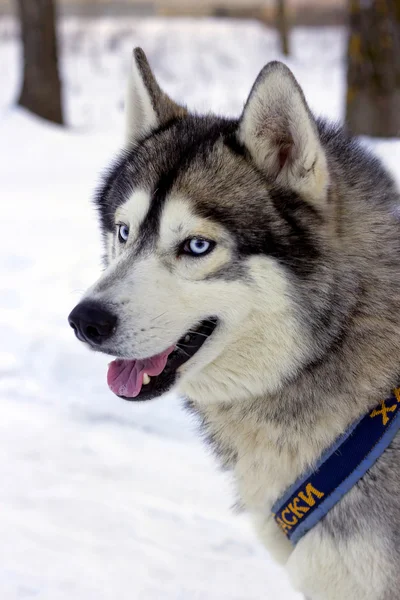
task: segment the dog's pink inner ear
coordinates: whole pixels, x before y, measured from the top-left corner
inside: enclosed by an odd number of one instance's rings
[[[285,166],[290,156],[292,148],[292,144],[286,143],[284,143],[279,147],[278,156],[279,171]]]
[[[308,107],[302,91],[290,70],[282,63],[273,62],[264,67],[253,86],[239,122],[238,138],[246,146],[256,166],[269,177],[277,180],[279,184],[291,188],[311,203],[322,205],[326,202],[329,177],[326,156],[320,141],[317,125]]]

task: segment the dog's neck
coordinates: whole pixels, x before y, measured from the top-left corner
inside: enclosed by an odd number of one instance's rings
[[[330,352],[319,364],[301,370],[292,381],[283,385],[279,391],[252,398],[233,401],[221,401],[215,396],[192,398],[188,403],[189,407],[200,415],[204,432],[223,466],[233,470],[241,502],[250,512],[267,514],[271,506],[298,477],[312,466],[325,450],[355,421],[378,403],[399,381],[400,332],[386,328],[387,338],[378,339],[373,334],[357,335],[357,343],[350,337],[338,352]],[[366,348],[373,343],[375,362],[371,364]],[[352,352],[352,365],[356,369],[349,374],[347,352]],[[393,346],[393,353],[388,357],[388,347]],[[385,322],[381,321],[380,328],[385,331]],[[372,324],[364,321],[367,328]]]
[[[200,416],[203,431],[223,467],[233,472],[238,498],[238,505],[244,508],[256,523],[256,532],[277,562],[285,564],[294,548],[275,523],[271,509],[273,505],[298,478],[313,467],[326,449],[361,416],[385,396],[361,386],[351,394],[322,391],[320,396],[303,393],[294,383],[276,394],[241,403],[209,403],[188,401],[188,406]],[[268,407],[273,405],[279,407],[274,417]],[[315,410],[306,409],[312,406]]]
[[[343,396],[342,402],[338,403],[338,397],[325,395],[323,401],[335,409],[310,413],[292,408],[288,396],[290,392],[286,390],[272,396],[260,398],[242,404],[189,402],[189,406],[200,415],[204,431],[222,465],[234,471],[241,502],[251,511],[268,511],[272,505],[293,482],[316,461],[326,448],[364,412],[364,408],[357,403],[351,404],[348,410],[342,410],[338,404],[348,404]],[[279,403],[281,413],[279,418],[268,417],[268,404]],[[312,402],[316,399],[303,397],[304,402]],[[376,403],[376,399],[370,399],[371,407]],[[301,403],[302,397],[298,396],[295,401]],[[297,393],[293,390],[292,397]]]

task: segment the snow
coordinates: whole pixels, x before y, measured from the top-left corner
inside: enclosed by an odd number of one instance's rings
[[[238,114],[259,68],[278,56],[276,34],[255,23],[177,20],[65,20],[61,25],[62,69],[68,129],[57,128],[10,106],[18,86],[19,50],[14,22],[4,19],[0,23],[0,176],[2,217],[0,221],[0,397],[2,416],[0,423],[0,534],[0,597],[5,600],[39,598],[43,600],[96,600],[127,599],[214,600],[299,599],[282,570],[273,563],[255,537],[247,517],[230,511],[236,495],[229,477],[220,473],[213,458],[196,433],[196,424],[172,395],[151,403],[131,404],[118,400],[106,387],[106,357],[92,354],[76,341],[65,319],[83,291],[98,277],[101,251],[95,212],[90,200],[99,173],[121,143],[124,79],[132,46],[143,45],[163,86],[175,98],[194,108]],[[343,108],[345,31],[338,29],[298,30],[293,33],[293,55],[288,62],[303,86],[314,111],[340,120]],[[399,141],[365,142],[374,146],[394,172],[400,158]]]

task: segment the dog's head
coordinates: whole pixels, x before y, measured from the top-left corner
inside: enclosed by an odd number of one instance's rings
[[[124,398],[142,400],[156,397],[177,385],[186,395],[202,400],[237,399],[274,390],[315,352],[312,329],[326,305],[312,292],[318,282],[329,294],[326,261],[321,269],[321,256],[328,254],[325,216],[329,183],[327,161],[316,125],[301,90],[289,69],[280,63],[269,63],[258,76],[239,120],[228,120],[212,116],[195,116],[176,104],[160,89],[141,50],[134,51],[128,87],[126,147],[107,174],[96,198],[106,247],[106,269],[68,318],[78,337],[92,348],[118,358],[109,366],[108,381],[112,391]]]

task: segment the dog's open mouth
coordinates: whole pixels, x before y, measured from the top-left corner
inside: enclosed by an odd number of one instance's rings
[[[177,369],[194,356],[214,331],[219,321],[215,318],[209,318],[201,322],[196,328],[189,330],[177,343],[158,355],[144,359],[133,360],[117,359],[110,363],[108,371],[107,380],[110,389],[117,395],[127,400],[147,400],[161,395],[169,390],[175,382]]]

